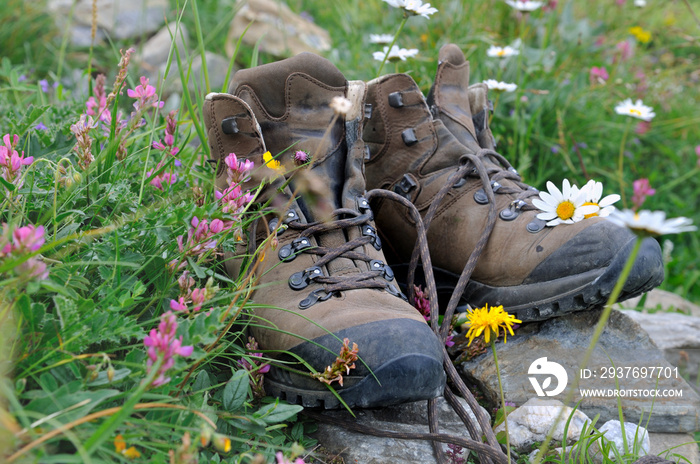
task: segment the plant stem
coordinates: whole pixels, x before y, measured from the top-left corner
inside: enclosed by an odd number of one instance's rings
[[[381,64],[377,73],[377,78],[381,76],[382,71],[387,61],[388,57],[400,34],[408,19],[408,15],[404,12],[404,17],[401,22],[397,31],[395,34],[393,39],[386,52],[383,60]]]
[[[492,350],[498,380],[499,390],[501,398],[501,403],[503,410],[504,416],[504,420],[506,436],[506,443],[508,462],[511,463],[511,454],[509,434],[507,415],[507,413],[501,377],[495,346],[495,339],[491,339],[490,345]]]
[[[624,175],[623,171],[624,159],[624,152],[631,122],[632,121],[628,121],[625,128],[621,142],[620,147],[618,158],[618,173],[617,171],[619,186],[619,190],[622,200],[623,208],[627,208],[625,189]]]
[[[635,260],[641,246],[642,239],[638,236],[631,253],[609,298],[596,326],[588,348],[583,358],[576,375],[564,401],[564,407],[572,401],[579,384],[580,378],[578,374],[588,365],[593,351],[606,325],[612,310],[612,306],[615,304],[630,273]],[[562,418],[565,408],[562,407],[554,423],[542,444],[539,451],[532,464],[539,464],[547,451],[555,430]]]

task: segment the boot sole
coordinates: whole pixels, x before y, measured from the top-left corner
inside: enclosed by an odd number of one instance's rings
[[[471,279],[461,297],[457,311],[467,311],[467,305],[475,307],[503,305],[505,309],[523,322],[540,321],[574,312],[600,307],[606,303],[620,275],[634,244],[634,239],[620,250],[607,267],[548,281],[507,287],[496,287],[487,285]],[[617,300],[619,302],[637,296],[658,286],[663,281],[664,273],[661,251],[657,242],[653,239],[646,239],[643,243],[631,272]],[[458,281],[459,275],[434,267],[440,307],[446,305]],[[400,283],[402,290],[406,290],[405,279],[407,265],[392,266],[398,279],[403,279]]]
[[[443,394],[445,383],[443,364],[444,351],[436,336],[425,323],[412,319],[398,318],[358,325],[302,343],[279,356],[279,361],[300,370],[307,370],[296,360],[303,359],[318,372],[322,372],[335,361],[342,339],[346,338],[358,344],[359,358],[348,375],[343,374],[343,387],[336,382],[332,384],[335,391],[349,407],[371,408],[429,399]],[[344,407],[339,399],[327,385],[312,377],[282,368],[279,362],[265,377],[265,386],[267,393],[285,399],[289,402],[309,407],[332,409]]]
[[[374,376],[358,377],[344,376],[345,387],[339,387],[336,382],[333,386],[343,402],[351,408],[368,408],[381,407],[433,398],[441,395],[444,389],[445,375],[441,364],[437,365],[436,361],[431,357],[405,356],[374,371]],[[265,388],[267,393],[285,400],[292,404],[299,404],[308,408],[338,409],[343,407],[341,401],[327,388],[320,390],[313,388],[303,388],[306,378],[300,375],[274,367],[265,379]],[[440,386],[436,388],[434,372],[439,369],[440,373],[438,377]],[[325,387],[319,381],[312,379],[318,386]]]

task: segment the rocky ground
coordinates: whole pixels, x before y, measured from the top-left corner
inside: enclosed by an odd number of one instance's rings
[[[623,367],[662,367],[668,371],[677,368],[669,378],[661,378],[656,389],[681,389],[683,397],[659,398],[653,401],[649,398],[622,398],[621,403],[626,423],[625,432],[632,442],[636,432],[645,454],[662,456],[671,461],[700,464],[700,452],[692,434],[700,428],[699,418],[700,404],[696,383],[700,356],[700,307],[661,290],[654,290],[644,299],[642,311],[622,308],[636,308],[640,300],[627,301],[614,311],[594,353],[589,367],[608,368],[612,365]],[[527,455],[532,451],[533,444],[541,442],[551,427],[562,406],[563,392],[552,399],[538,399],[528,377],[528,368],[534,360],[545,357],[564,366],[570,380],[574,377],[600,311],[591,311],[522,326],[508,342],[497,346],[506,399],[518,406],[509,416],[511,442],[518,452]],[[340,457],[347,463],[387,464],[396,462],[429,464],[435,461],[430,442],[380,438],[349,431],[341,427],[321,423],[315,436],[327,453]],[[609,398],[582,398],[578,394],[574,401],[582,401],[569,426],[567,441],[569,446],[580,439],[583,426],[597,416],[596,427],[622,448],[621,431],[616,400]],[[422,402],[371,411],[357,411],[357,423],[381,429],[405,432],[428,432],[426,404]],[[461,366],[464,378],[491,406],[497,403],[497,383],[492,356],[487,352],[475,357]],[[454,412],[441,399],[439,411],[441,432],[465,436],[466,430]],[[655,386],[649,379],[619,378],[620,389],[648,389]],[[614,388],[614,379],[601,378],[600,372],[597,377],[581,380],[581,388]],[[594,444],[590,450],[593,459],[601,463],[600,449]],[[326,412],[332,417],[353,420],[347,412]],[[559,447],[563,438],[563,423],[553,437]],[[569,407],[564,414],[571,415]]]

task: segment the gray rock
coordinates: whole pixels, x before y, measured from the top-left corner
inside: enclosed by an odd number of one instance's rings
[[[520,452],[527,452],[533,443],[544,441],[547,435],[552,428],[563,407],[563,414],[554,431],[552,438],[557,442],[562,443],[564,439],[564,431],[568,418],[573,415],[567,429],[567,444],[571,445],[578,440],[585,423],[591,424],[591,419],[579,409],[574,412],[572,408],[563,405],[561,401],[549,399],[532,398],[508,415],[508,422],[510,445]],[[502,423],[494,429],[495,434],[505,430],[505,424]]]
[[[604,424],[598,429],[600,433],[604,433],[604,440],[618,450],[620,457],[631,452],[640,457],[649,454],[650,450],[650,440],[649,435],[646,429],[633,423],[625,422],[624,425],[627,444],[627,450],[624,446],[621,423],[617,420],[610,420]],[[597,464],[602,464],[603,460],[603,447],[602,438],[595,441],[589,449],[589,455]],[[611,447],[608,452],[608,456],[611,460],[615,460],[615,453]]]
[[[97,0],[97,27],[95,39],[95,43],[99,43],[108,35],[113,39],[141,38],[149,35],[158,30],[163,23],[168,7],[168,0]],[[74,0],[49,0],[47,4],[47,11],[54,17],[58,28],[64,29],[71,26],[71,43],[76,46],[89,46],[92,41],[91,33],[92,23],[92,0],[78,0],[73,9]]]
[[[328,32],[311,21],[292,12],[285,2],[273,0],[239,0],[236,6],[240,8],[233,20],[228,36],[226,53],[232,57],[235,45],[243,34],[243,42],[251,46],[259,45],[261,51],[281,57],[286,56],[292,56],[305,51],[319,53],[329,50],[331,46],[330,36]]]
[[[656,288],[645,294],[642,309],[647,310],[678,311],[700,318],[700,306],[689,301],[671,292]],[[621,309],[636,309],[640,304],[643,296],[639,296],[616,304],[616,308]]]
[[[621,391],[626,396],[620,398],[624,415],[629,422],[638,422],[643,412],[645,419],[654,406],[648,426],[649,431],[685,433],[697,430],[699,424],[700,398],[667,360],[642,328],[630,318],[614,310],[588,364],[587,378],[582,379],[573,401],[582,401],[579,408],[591,417],[600,414],[600,423],[619,417],[615,392],[615,377],[610,375],[614,366],[623,370],[619,383]],[[557,392],[558,383],[554,375],[546,375],[544,371],[558,363],[567,374],[566,385],[570,386],[578,372],[581,359],[588,347],[595,326],[600,316],[601,310],[593,310],[521,326],[506,344],[500,342],[496,345],[506,399],[519,405],[536,395],[535,384],[546,394],[558,393],[551,397],[564,400],[569,388]],[[479,386],[491,403],[496,404],[499,395],[497,378],[491,350],[463,364],[463,373],[468,381]],[[668,395],[679,393],[683,396],[660,396],[656,398],[649,396],[649,390],[657,389]],[[649,378],[653,366],[656,378],[661,367],[664,375],[659,380]],[[640,378],[640,368],[646,368],[647,378]],[[589,392],[585,398],[581,394],[582,388]],[[543,369],[538,374],[537,366]]]
[[[173,40],[175,37],[179,52],[183,61],[187,61],[188,52],[189,36],[186,28],[182,27],[178,30],[174,28],[163,27],[157,33],[144,43],[139,54],[131,61],[137,63],[139,67],[149,74],[149,77],[158,77],[157,74],[163,72],[168,59]],[[173,51],[172,63],[177,63],[175,51]]]
[[[651,445],[650,450],[650,454],[659,456],[668,460],[675,462],[695,464],[700,464],[700,448],[692,435],[688,434],[650,433],[650,439]]]
[[[176,56],[173,54],[169,71],[167,66],[168,57],[175,33],[165,27],[145,43],[135,61],[138,65],[141,73],[154,82],[158,79],[162,79],[167,69],[168,73],[162,88],[161,98],[166,98],[171,95],[182,93],[183,87]],[[183,75],[187,78],[189,73],[188,88],[190,92],[197,91],[201,93],[206,93],[201,54],[197,53],[190,58],[187,49],[189,38],[186,30],[182,29],[177,34],[176,41],[184,70]],[[209,81],[211,91],[221,91],[224,85],[229,65],[229,60],[222,56],[209,52],[205,52]]]
[[[634,320],[650,335],[650,337],[663,352],[666,359],[673,365],[678,367],[691,381],[691,385],[696,383],[700,362],[700,318],[679,313],[658,312],[649,314],[631,310],[626,310],[622,312]]]
[[[352,432],[344,428],[320,422],[318,431],[313,435],[330,455],[338,454],[348,463],[385,464],[432,464],[436,462],[430,441],[384,438]],[[427,401],[422,401],[373,410],[355,410],[356,421],[361,424],[389,431],[423,433],[428,432]],[[438,402],[438,419],[440,432],[464,437],[468,435],[466,427],[444,399],[440,398]],[[355,421],[347,411],[325,411],[324,415]],[[467,401],[459,400],[466,406]]]

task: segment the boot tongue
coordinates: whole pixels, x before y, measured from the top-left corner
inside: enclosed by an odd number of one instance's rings
[[[428,105],[437,109],[435,112],[437,116],[464,146],[476,152],[480,149],[478,142],[470,108],[469,95],[468,91],[470,68],[460,48],[453,44],[447,44],[440,49],[439,56],[439,62],[435,80],[427,99]]]
[[[240,71],[235,74],[230,86],[230,91],[249,102],[253,108],[260,123],[268,150],[281,164],[289,177],[298,170],[294,154],[301,150],[311,157],[309,171],[294,174],[291,179],[292,187],[312,187],[310,194],[300,200],[300,207],[309,222],[327,219],[329,212],[340,207],[343,190],[346,152],[344,118],[340,116],[334,120],[334,110],[329,106],[333,98],[346,95],[347,81],[343,75],[330,61],[311,53],[302,53],[292,58]]]
[[[326,86],[335,88],[346,86],[347,82],[343,74],[329,61],[315,54],[304,52],[291,58],[276,62],[238,71],[234,75],[229,88],[229,93],[236,94],[238,89],[243,86],[250,87],[267,113],[274,118],[283,117],[287,112],[289,104],[296,104],[293,100],[305,96],[299,95],[289,95],[291,89],[288,77],[301,72],[319,81]],[[297,103],[304,105],[303,101]]]

